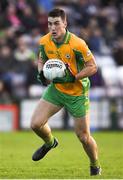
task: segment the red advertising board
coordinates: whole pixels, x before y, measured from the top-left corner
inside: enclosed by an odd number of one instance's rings
[[[12,105],[14,104],[8,105],[2,105],[4,104],[0,105],[0,131],[3,131],[16,130],[19,128],[19,117],[18,113],[19,115],[18,106],[16,105]]]

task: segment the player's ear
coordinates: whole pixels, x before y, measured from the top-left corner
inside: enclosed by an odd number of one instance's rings
[[[64,23],[65,29],[67,26],[67,21],[65,19]]]

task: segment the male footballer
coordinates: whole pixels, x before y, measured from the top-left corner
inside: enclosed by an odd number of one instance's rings
[[[31,127],[38,136],[44,140],[44,144],[36,150],[32,157],[32,160],[37,161],[41,160],[51,149],[55,148],[58,144],[58,140],[54,137],[48,124],[48,119],[64,107],[66,108],[69,113],[73,116],[74,120],[74,126],[75,132],[83,147],[89,159],[90,163],[89,165],[90,175],[101,175],[101,169],[98,157],[98,150],[97,145],[94,139],[90,133],[90,127],[89,104],[89,98],[88,93],[90,84],[88,77],[96,73],[97,71],[97,66],[94,57],[92,53],[89,49],[84,40],[81,39],[74,34],[68,31],[67,26],[67,21],[65,12],[62,9],[56,8],[49,12],[48,17],[48,23],[49,33],[42,37],[41,38],[39,44],[38,67],[38,78],[44,86],[47,82],[43,74],[43,66],[45,62],[49,59],[59,59],[63,61],[67,65],[66,74],[63,78],[56,78],[48,85],[39,102],[33,114],[31,122]]]

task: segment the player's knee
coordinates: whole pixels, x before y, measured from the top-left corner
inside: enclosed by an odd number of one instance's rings
[[[89,138],[89,134],[87,133],[81,133],[83,134],[78,134],[78,137],[81,143],[84,145],[88,144]]]
[[[39,127],[38,123],[36,123],[32,121],[31,124],[31,129],[35,131],[35,130],[39,129]]]
[[[40,129],[43,125],[43,122],[42,124],[40,119],[39,121],[39,117],[34,117],[33,115],[31,122],[31,129],[35,131],[36,130]]]
[[[86,145],[87,143],[88,145],[89,137],[88,135],[87,135],[83,135],[81,139],[82,144]]]

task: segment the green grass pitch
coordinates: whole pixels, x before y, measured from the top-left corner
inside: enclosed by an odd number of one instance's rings
[[[53,134],[58,138],[59,142],[59,146],[55,149],[52,150],[47,154],[45,158],[38,162],[34,162],[30,159],[33,153],[42,143],[38,137],[31,131],[27,132],[19,131],[21,132],[12,132],[0,133],[0,179],[60,179],[115,179],[119,179],[123,178],[123,132],[94,132],[93,134],[98,144],[99,148],[100,160],[102,167],[103,171],[101,176],[91,177],[89,175],[89,162],[87,157],[80,143],[75,135],[73,131],[53,131]]]

